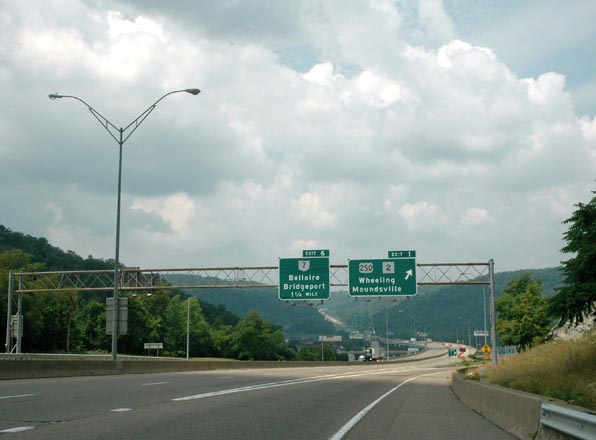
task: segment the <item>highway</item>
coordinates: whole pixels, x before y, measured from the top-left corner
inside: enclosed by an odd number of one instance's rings
[[[448,357],[444,357],[412,363],[361,363],[349,366],[332,367],[225,370],[203,372],[129,375],[0,381],[0,436],[17,439],[203,439],[449,439],[515,439],[507,433],[464,406],[449,389],[451,371]]]

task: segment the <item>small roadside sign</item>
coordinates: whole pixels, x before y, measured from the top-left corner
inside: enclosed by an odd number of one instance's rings
[[[491,347],[489,345],[485,344],[481,349],[482,352],[486,354],[490,354],[492,351]]]
[[[319,336],[319,342],[323,343],[336,344],[341,344],[342,340],[342,336],[331,335],[327,335],[325,336]]]
[[[328,257],[330,256],[330,252],[327,248],[323,250],[303,250],[303,257]]]
[[[388,251],[388,258],[416,258],[416,251],[414,250],[401,250],[397,251]]]
[[[448,351],[448,355],[451,357],[455,357],[457,354],[457,350],[454,348],[449,348]]]

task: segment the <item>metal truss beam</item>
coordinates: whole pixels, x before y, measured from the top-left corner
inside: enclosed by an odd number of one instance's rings
[[[195,289],[218,288],[249,288],[278,287],[279,271],[278,266],[264,266],[262,267],[231,267],[152,269],[124,268],[119,271],[119,289],[123,291],[156,290],[167,288]],[[95,271],[29,272],[14,273],[15,278],[19,281],[14,293],[26,293],[76,290],[81,291],[96,291],[113,290],[113,270],[100,270]],[[435,263],[433,264],[417,264],[417,285],[489,285],[489,263]],[[349,278],[348,265],[330,265],[330,287],[347,287]]]

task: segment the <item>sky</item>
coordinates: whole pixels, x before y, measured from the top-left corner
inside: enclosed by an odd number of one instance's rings
[[[388,250],[416,250],[418,263],[461,263],[495,261],[495,271],[553,267],[570,256],[561,253],[567,220],[580,202],[589,202],[596,185],[596,1],[514,0],[275,0],[169,0],[0,0],[0,223],[12,230],[47,239],[51,244],[86,257],[113,259],[115,246],[118,144],[82,102],[69,98],[49,100],[49,92],[79,97],[118,128],[125,127],[167,92],[197,87],[201,94],[176,93],[162,100],[123,145],[120,259],[125,265],[146,268],[194,268],[277,265],[280,257],[300,257],[304,249],[330,249],[332,264],[347,264],[348,259],[385,258]]]

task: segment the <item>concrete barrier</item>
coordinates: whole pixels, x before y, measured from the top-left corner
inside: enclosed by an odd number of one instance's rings
[[[559,406],[577,411],[588,412],[583,408],[575,407],[558,400],[506,388],[473,380],[466,380],[463,375],[458,372],[453,372],[451,386],[457,397],[467,406],[520,439],[527,440],[572,440],[576,438],[556,431],[540,424],[541,406],[543,402],[551,403]]]
[[[344,362],[292,362],[216,360],[162,360],[157,358],[148,360],[120,360],[116,363],[110,360],[60,360],[26,359],[0,360],[0,380],[82,376],[89,376],[123,374],[138,374],[216,370],[221,369],[275,368],[312,367],[350,365]]]
[[[460,373],[456,372],[452,375],[452,388],[457,397],[467,406],[520,439],[529,440],[535,439],[539,430],[540,420],[540,411],[541,399],[534,395],[504,388],[499,386],[482,383],[474,380],[466,380]]]
[[[159,358],[120,356],[115,364],[109,355],[88,356],[27,354],[10,355],[2,354],[0,358],[0,380],[59,377],[157,373],[241,369],[274,368],[323,367],[340,366],[361,366],[362,362],[350,362],[288,361],[240,361],[228,359],[193,359],[189,360],[173,358]],[[391,363],[412,362],[422,359],[444,356],[447,350],[428,350],[418,355],[395,359],[378,365]],[[370,368],[375,364],[369,364]]]

